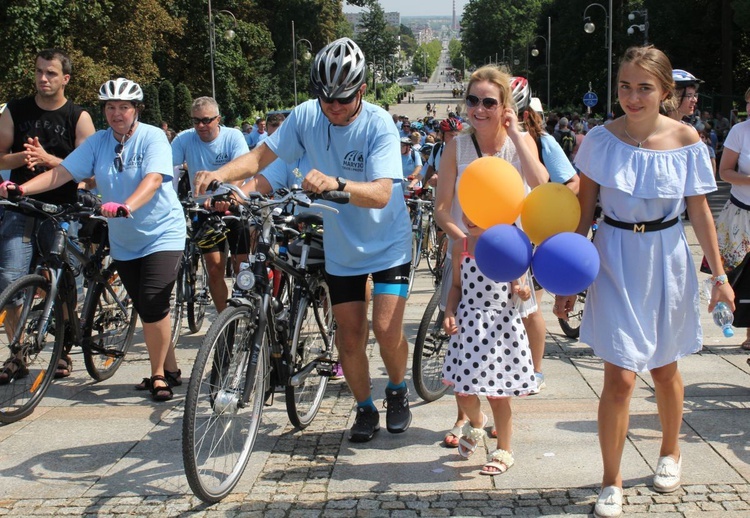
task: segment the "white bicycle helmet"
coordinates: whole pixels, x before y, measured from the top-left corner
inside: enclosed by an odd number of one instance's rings
[[[348,38],[341,38],[325,46],[315,57],[310,74],[311,85],[315,94],[324,96],[330,99],[345,99],[355,94],[366,78],[366,64],[364,55],[355,42]]]
[[[690,73],[684,70],[678,69],[672,69],[672,77],[676,88],[684,88],[690,86],[694,86],[696,87],[703,82]]]
[[[128,101],[143,101],[143,92],[139,84],[125,78],[118,78],[113,80],[110,80],[101,85],[98,96],[100,101],[109,101],[113,100]]]
[[[519,112],[524,110],[529,104],[531,100],[531,93],[527,79],[522,77],[512,77],[510,85],[513,98]]]

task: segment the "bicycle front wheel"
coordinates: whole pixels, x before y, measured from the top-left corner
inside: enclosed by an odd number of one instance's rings
[[[428,268],[433,275],[437,274],[437,262],[438,256],[437,249],[438,243],[437,230],[437,226],[434,219],[430,218],[427,228],[427,241],[426,260]]]
[[[202,501],[210,503],[218,502],[231,492],[241,478],[253,448],[261,421],[265,390],[269,379],[268,334],[264,333],[262,346],[257,357],[257,366],[251,370],[249,365],[251,354],[250,346],[256,328],[257,316],[251,307],[229,307],[225,309],[211,326],[203,341],[193,367],[185,403],[182,436],[182,449],[185,471],[191,489]],[[242,402],[247,375],[252,376],[247,404]]]
[[[311,282],[310,293],[301,298],[295,320],[291,343],[293,348],[291,379],[286,388],[286,402],[287,412],[292,424],[299,429],[304,429],[312,422],[319,410],[326,390],[331,370],[332,350],[334,346],[335,326],[328,284],[322,278]],[[318,325],[315,312],[321,321],[322,327]]]
[[[559,325],[566,336],[573,339],[578,339],[580,335],[580,327],[582,319],[584,306],[585,304],[586,293],[585,291],[578,294],[576,304],[573,308],[573,311],[568,314],[568,321],[558,318]]]
[[[190,259],[191,269],[188,277],[187,308],[188,325],[192,333],[199,332],[203,324],[206,308],[210,301],[210,297],[208,285],[208,276],[204,257],[200,252],[196,250]]]
[[[15,422],[31,414],[43,397],[49,387],[62,353],[64,333],[63,307],[54,300],[51,310],[44,319],[44,310],[50,288],[50,282],[41,275],[31,274],[20,278],[8,286],[0,297],[0,350],[4,351],[8,360],[17,360],[13,365],[6,364],[6,374],[0,383],[0,422],[5,423]]]
[[[84,332],[82,348],[87,372],[95,381],[103,381],[113,376],[123,362],[125,354],[132,343],[137,321],[137,314],[117,272],[113,272],[106,284],[98,283],[93,287],[94,291],[83,311],[83,326]]]
[[[184,311],[184,299],[186,279],[185,267],[184,264],[180,268],[178,274],[170,299],[170,317],[171,331],[170,344],[172,348],[176,347],[181,333]]]
[[[421,398],[428,402],[437,400],[446,392],[448,387],[442,383],[442,367],[449,344],[449,337],[443,329],[444,312],[439,307],[441,292],[439,285],[428,303],[419,326],[414,348],[412,368],[413,380],[416,391]]]

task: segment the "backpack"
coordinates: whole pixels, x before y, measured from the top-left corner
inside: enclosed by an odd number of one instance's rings
[[[573,133],[569,130],[561,133],[561,146],[567,157],[569,158],[572,153],[575,146],[575,137]]]

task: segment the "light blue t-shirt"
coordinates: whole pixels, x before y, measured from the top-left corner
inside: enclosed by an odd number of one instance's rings
[[[253,130],[245,136],[246,142],[250,150],[254,149],[258,145],[262,138],[267,137],[267,131],[262,134],[258,132],[257,127],[253,127]]]
[[[186,130],[177,135],[172,143],[172,162],[175,167],[187,163],[191,188],[194,184],[194,179],[197,171],[214,171],[238,157],[249,152],[248,146],[242,133],[237,129],[220,126],[220,133],[212,142],[203,142],[194,128]]]
[[[285,162],[279,158],[275,160],[260,173],[270,184],[274,192],[282,188],[289,188],[294,185],[301,186],[304,177],[311,168],[307,160],[306,155],[290,163]]]
[[[408,152],[406,155],[401,154],[402,168],[402,173],[404,178],[406,178],[413,173],[415,168],[423,165],[420,153],[411,147],[409,154]]]
[[[400,157],[400,140],[391,116],[382,108],[363,102],[359,115],[348,126],[334,126],[324,115],[317,100],[310,100],[296,107],[277,131],[263,142],[282,160],[290,163],[306,154],[310,167],[332,177],[340,176],[352,181],[368,182],[383,178],[393,179],[391,198],[383,209],[365,208],[350,204],[342,205],[330,204],[341,213],[335,214],[324,211],[324,245],[326,253],[326,270],[333,275],[350,276],[381,271],[410,262],[411,251],[411,226],[403,197],[402,172]]]
[[[136,189],[148,173],[160,173],[164,180],[160,187],[146,204],[134,211],[131,218],[112,218],[108,220],[111,255],[115,260],[130,260],[140,258],[161,251],[179,251],[185,247],[186,229],[183,213],[171,181],[173,172],[170,145],[163,130],[140,122],[131,137],[125,142],[122,154],[124,170],[120,173],[114,164],[115,148],[120,142],[114,138],[112,129],[100,130],[86,140],[62,161],[62,165],[78,182],[93,175],[103,202],[123,203]]]
[[[577,172],[561,147],[553,136],[545,133],[541,135],[542,153],[544,164],[550,176],[550,181],[557,183],[564,183],[571,179]]]

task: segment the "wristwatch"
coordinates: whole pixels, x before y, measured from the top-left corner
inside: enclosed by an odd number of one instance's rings
[[[338,185],[336,190],[339,191],[344,191],[344,189],[347,184],[347,179],[340,176],[336,178]]]

